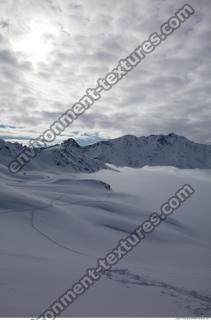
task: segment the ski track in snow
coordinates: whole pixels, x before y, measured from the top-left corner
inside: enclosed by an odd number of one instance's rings
[[[30,223],[32,228],[48,240],[55,245],[72,253],[74,253],[82,255],[88,256],[88,255],[79,251],[75,250],[63,245],[48,235],[44,232],[39,229],[36,225],[35,220],[36,211],[41,210],[43,210],[54,206],[54,202],[61,200],[64,195],[64,193],[62,193],[58,198],[51,200],[50,204],[41,208],[37,209],[33,209],[31,213],[31,218]]]
[[[175,298],[177,303],[181,305],[182,304],[186,309],[190,310],[194,316],[206,316],[210,315],[211,309],[211,296],[203,295],[198,292],[194,290],[189,290],[185,288],[181,288],[167,283],[158,281],[152,280],[147,277],[141,276],[137,274],[132,273],[127,269],[115,269],[106,272],[105,275],[107,278],[120,283],[126,286],[131,285],[153,287],[157,287],[163,290],[160,293],[165,294]]]
[[[51,200],[49,204],[45,206],[43,206],[39,208],[35,208],[22,210],[22,212],[20,213],[26,212],[24,213],[29,213],[31,217],[30,219],[30,223],[31,227],[43,237],[55,245],[72,253],[88,256],[90,255],[88,255],[79,251],[72,249],[69,247],[63,245],[48,235],[44,232],[39,229],[40,228],[36,226],[35,218],[37,210],[38,211],[44,210],[46,209],[54,206],[54,202],[61,200],[64,195],[64,193],[62,193],[56,198]],[[8,211],[0,212],[0,215],[9,214],[13,214],[17,211],[13,210],[6,210]]]
[[[3,231],[5,221],[7,228],[14,227],[11,229],[19,234],[23,229],[23,237],[18,236],[17,248],[11,241],[8,248],[1,245],[0,253],[2,257],[12,259],[15,268],[16,258],[21,260],[29,275],[31,274],[31,265],[27,258],[37,259],[46,272],[49,261],[58,262],[59,268],[63,268],[61,257],[73,263],[69,268],[74,280],[76,275],[79,280],[76,266],[79,261],[83,266],[90,267],[90,261],[94,261],[103,256],[116,245],[118,240],[124,237],[148,217],[149,212],[142,208],[135,195],[122,192],[109,191],[109,182],[106,177],[105,184],[94,175],[89,175],[89,179],[83,179],[87,176],[74,176],[66,174],[62,176],[55,174],[46,177],[46,173],[40,173],[37,177],[33,174],[28,173],[26,177],[22,176],[14,179],[2,172],[0,194],[2,205],[0,212],[1,226]],[[208,278],[209,270],[209,262],[206,256],[211,254],[208,239],[209,232],[208,228],[210,219],[207,213],[210,207],[209,198],[204,192],[203,186],[201,193],[203,208],[199,205],[200,199],[196,198],[195,202],[189,210],[188,216],[172,216],[160,226],[158,231],[152,234],[139,246],[141,251],[135,251],[127,257],[124,268],[114,269],[106,273],[106,287],[111,281],[122,285],[125,289],[147,287],[152,289],[152,293],[158,294],[158,299],[162,300],[161,313],[165,308],[161,296],[169,296],[174,302],[174,306],[178,304],[178,310],[186,308],[188,316],[208,316],[211,311],[211,300],[209,293],[208,286],[197,288],[200,281],[204,281],[203,275]],[[183,270],[188,274],[191,261],[186,260],[186,255],[189,251],[199,264],[190,271],[190,282],[183,285],[183,280],[179,280]],[[6,268],[2,267],[1,272],[6,275],[0,282],[0,287],[5,289],[16,286]],[[165,272],[169,270],[179,257],[181,261],[180,271],[178,273],[177,267],[165,277]],[[8,309],[17,310],[23,306],[16,305],[16,299],[12,298]],[[143,258],[145,264],[144,275],[139,275],[138,269]],[[27,238],[30,234],[31,227],[39,237],[33,235],[31,240]],[[21,245],[29,240],[26,254]],[[175,172],[171,172],[168,179],[176,179]],[[145,306],[137,304],[135,314]],[[33,270],[36,282],[41,275]],[[57,275],[53,270],[49,277],[53,280]],[[101,294],[103,299],[103,284],[102,289],[97,295],[97,299]],[[50,254],[48,253],[49,243],[53,244]],[[206,268],[201,270],[203,259],[207,259],[204,263]],[[150,309],[145,308],[145,313],[150,315]],[[170,252],[176,249],[175,258]],[[176,273],[177,282],[171,274]],[[194,290],[190,290],[192,279]],[[9,239],[5,233],[2,239]],[[69,272],[63,276],[69,279]],[[129,183],[128,179],[124,179],[124,183]],[[153,196],[149,193],[149,202]],[[201,213],[204,221],[201,225]],[[24,278],[24,269],[20,276]],[[48,295],[41,298],[48,300]],[[86,314],[86,309],[83,314],[79,312],[80,316]],[[9,270],[14,267],[8,264]],[[197,180],[203,184],[203,179]],[[204,186],[208,187],[207,180]],[[144,193],[141,189],[140,196]],[[5,311],[6,316],[10,311]],[[197,217],[200,210],[200,218]],[[160,290],[160,296],[156,290]],[[128,295],[129,300],[132,291]],[[157,254],[158,250],[162,257]],[[132,272],[134,266],[136,271]],[[166,254],[163,248],[167,249]],[[196,272],[199,267],[199,274]],[[118,294],[121,296],[121,289]],[[116,173],[120,177],[121,173]],[[103,315],[105,310],[101,310]],[[175,187],[171,189],[176,191]]]

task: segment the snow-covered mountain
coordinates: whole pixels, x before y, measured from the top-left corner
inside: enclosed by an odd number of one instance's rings
[[[59,144],[42,149],[35,158],[31,159],[31,161],[25,166],[23,170],[27,169],[31,170],[52,171],[58,170],[58,168],[67,168],[68,171],[73,172],[93,172],[97,171],[101,169],[106,169],[107,167],[104,163],[96,159],[90,158],[83,152],[83,148],[78,145],[76,141],[72,139],[68,139],[60,145]],[[0,163],[6,166],[12,161],[24,150],[29,150],[29,148],[18,143],[13,143],[4,141],[0,139]]]
[[[124,167],[124,166],[137,168],[145,166],[172,166],[185,169],[192,169],[196,168],[205,169],[211,168],[211,145],[200,144],[193,142],[182,136],[181,137],[172,133],[168,135],[151,135],[147,137],[137,137],[132,135],[128,135],[118,138],[106,141],[102,141],[88,146],[82,147],[73,139],[69,139],[65,141],[60,145],[59,144],[43,149],[34,160],[33,158],[27,167],[30,169],[50,169],[65,168],[71,172],[94,172],[99,170],[108,168],[107,164],[111,164],[117,166]],[[7,142],[0,140],[0,163],[6,165],[18,155],[24,147],[20,144]]]
[[[172,166],[180,168],[211,168],[211,145],[200,144],[193,142],[182,136],[179,136],[172,133],[168,135],[151,135],[147,137],[138,137],[131,135],[124,136],[119,138],[101,142],[95,144],[84,148],[86,155],[92,158],[97,159],[105,163],[113,164],[119,166],[138,167],[142,167],[146,165],[153,166]]]

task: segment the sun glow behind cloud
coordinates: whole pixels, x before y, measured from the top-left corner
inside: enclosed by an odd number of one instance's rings
[[[11,41],[12,47],[15,52],[21,52],[24,57],[30,62],[35,65],[40,62],[44,62],[48,57],[53,49],[53,45],[55,40],[59,34],[59,26],[54,25],[50,22],[37,19],[32,19],[28,24],[24,32],[17,36]]]
[[[98,78],[103,77],[116,65],[120,58],[124,58],[153,32],[158,31],[161,24],[185,4],[183,0],[148,1],[134,0],[101,1],[65,0],[1,0],[0,5],[1,12],[0,21],[0,66],[1,70],[0,91],[2,123],[11,125],[17,128],[1,128],[1,136],[39,136],[40,132],[45,131],[58,116],[70,107],[85,93],[87,88],[94,87]],[[164,43],[117,86],[108,92],[85,114],[66,130],[65,135],[72,136],[73,131],[92,134],[97,132],[103,137],[115,137],[126,134],[144,135],[174,132],[199,142],[211,142],[210,125],[211,118],[210,105],[210,44],[209,40],[211,19],[211,0],[203,0],[203,6],[196,0],[190,0],[189,4],[194,7],[196,14]]]

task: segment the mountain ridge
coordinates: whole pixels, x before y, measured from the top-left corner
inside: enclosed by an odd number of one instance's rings
[[[140,168],[144,166],[172,166],[183,169],[211,169],[211,145],[202,144],[191,141],[185,137],[171,133],[167,135],[152,135],[139,137],[132,135],[128,135],[108,140],[103,140],[87,146],[82,146],[71,138],[64,140],[61,144],[57,144],[43,148],[36,158],[31,160],[26,167],[30,169],[36,169],[49,167],[53,168],[60,167],[65,168],[73,172],[94,172],[103,169],[108,169],[108,164],[123,167],[127,167]],[[0,164],[7,165],[11,161],[23,150],[29,148],[18,143],[8,142],[0,139]]]

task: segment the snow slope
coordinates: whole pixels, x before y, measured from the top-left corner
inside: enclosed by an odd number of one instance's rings
[[[158,210],[161,204],[165,201],[183,184],[189,183],[196,189],[196,194],[183,205],[180,209],[116,266],[93,287],[64,312],[62,316],[140,316],[178,317],[183,316],[210,316],[211,310],[211,274],[210,227],[211,219],[210,210],[211,172],[207,170],[180,170],[175,168],[159,167],[136,169],[123,168],[118,171],[104,170],[91,174],[84,174],[38,171],[15,175],[9,174],[5,166],[0,165],[0,254],[1,258],[0,273],[0,317],[35,317],[51,305],[51,303],[83,276],[87,268],[96,266],[96,260],[114,248],[117,242],[145,220],[150,212]]]

